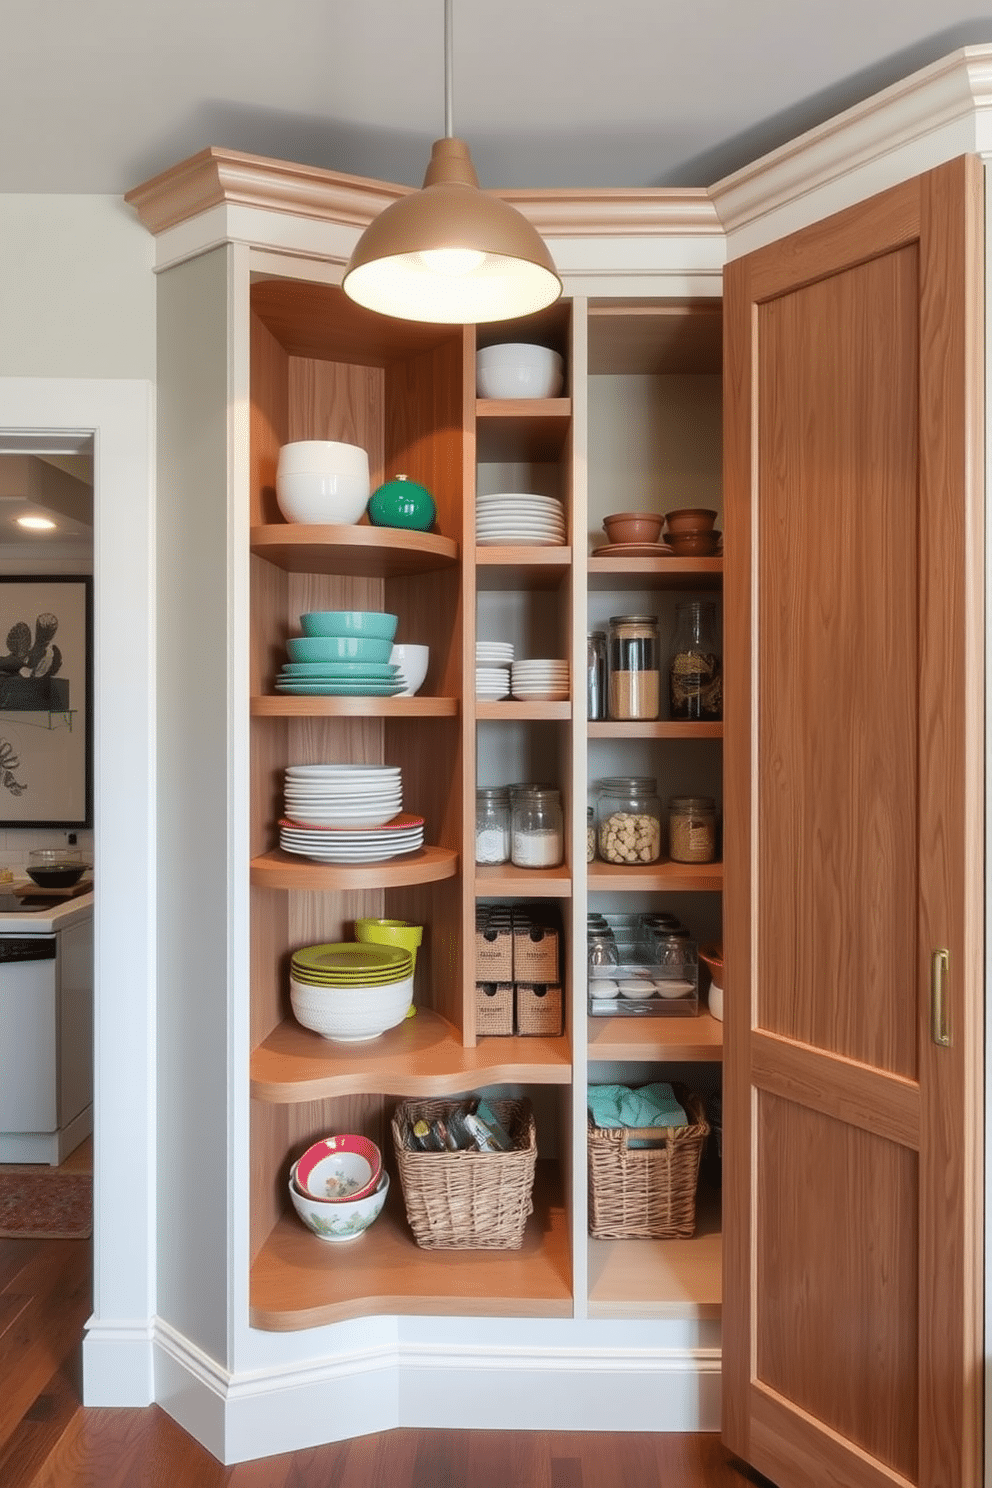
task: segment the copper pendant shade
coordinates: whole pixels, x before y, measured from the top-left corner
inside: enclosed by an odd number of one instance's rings
[[[396,318],[436,323],[477,323],[515,318],[544,308],[559,298],[563,287],[548,248],[534,227],[514,208],[495,195],[481,191],[466,143],[449,134],[434,143],[422,189],[396,200],[373,220],[359,239],[344,274],[343,288],[351,299],[365,307]],[[446,0],[446,48],[450,50],[450,0]],[[446,111],[450,119],[450,96],[446,99]],[[446,72],[450,94],[450,61]]]

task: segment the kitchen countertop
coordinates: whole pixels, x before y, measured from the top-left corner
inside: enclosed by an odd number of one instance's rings
[[[11,891],[14,886],[0,885],[0,935],[19,934],[45,934],[66,928],[92,914],[94,895],[92,890],[63,901],[36,900],[18,904]]]

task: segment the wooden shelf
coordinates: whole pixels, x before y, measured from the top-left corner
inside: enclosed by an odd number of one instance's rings
[[[588,586],[591,591],[618,588],[618,579],[642,578],[650,581],[650,587],[663,585],[667,589],[706,591],[722,588],[724,561],[722,557],[700,558],[681,558],[665,555],[655,558],[596,557],[595,550],[588,559]]]
[[[692,1238],[665,1240],[588,1240],[589,1289],[589,1316],[599,1318],[650,1318],[720,1319],[722,1298],[722,1263],[721,1206],[719,1193],[702,1183],[697,1191],[696,1232]]]
[[[589,892],[665,892],[700,891],[721,892],[723,887],[723,863],[683,864],[664,859],[643,867],[610,864],[598,860],[588,866],[587,884]]]
[[[492,866],[475,866],[475,897],[502,897],[517,896],[526,898],[541,897],[570,898],[572,890],[570,870],[564,865],[555,868],[536,870],[520,868],[511,863]]]
[[[568,435],[572,411],[570,398],[523,400],[476,400],[477,455],[480,462],[485,463],[494,459],[542,462],[557,461],[562,454]]]
[[[458,544],[451,539],[435,534],[407,530],[360,525],[315,525],[286,523],[251,527],[251,552],[289,572],[358,577],[386,578],[432,571],[454,565],[458,559]]]
[[[319,696],[275,695],[264,694],[252,696],[249,710],[254,717],[339,717],[432,718],[457,716],[461,705],[457,698],[424,696],[405,697]]]
[[[572,548],[564,546],[537,547],[524,545],[477,546],[476,553],[476,583],[479,590],[521,591],[532,590],[556,590],[563,584],[571,570]]]
[[[275,889],[298,890],[337,891],[368,888],[389,888],[428,883],[454,877],[458,870],[458,855],[454,850],[438,847],[426,847],[415,853],[399,858],[374,863],[333,865],[320,863],[274,849],[250,861],[250,880],[253,885]]]
[[[274,1105],[320,1100],[346,1094],[388,1094],[405,1097],[453,1094],[483,1085],[510,1083],[568,1085],[571,1081],[571,1053],[567,1038],[483,1038],[475,1047],[465,1047],[453,1026],[429,1009],[420,1008],[415,1015],[376,1039],[356,1045],[335,1044],[298,1025],[292,1018],[282,1023],[252,1052],[251,1063],[251,1097]]]
[[[566,721],[571,718],[572,710],[571,700],[559,701],[518,700],[510,698],[505,700],[476,702],[476,716],[478,720],[508,721]]]
[[[590,1061],[723,1062],[723,1024],[703,1008],[696,1017],[587,1017],[588,1056]]]
[[[416,1245],[407,1223],[399,1181],[392,1171],[389,1196],[382,1215],[362,1236],[342,1244],[321,1241],[306,1229],[291,1210],[280,1218],[253,1264],[250,1277],[250,1324],[268,1331],[294,1331],[363,1316],[381,1314],[507,1317],[571,1317],[573,1313],[567,1225],[558,1166],[538,1161],[534,1190],[534,1205],[520,1250],[425,1250]]]
[[[681,740],[702,739],[722,739],[724,730],[723,722],[662,720],[647,721],[609,720],[593,720],[588,722],[588,734],[590,738],[612,738],[621,739],[644,738]]]

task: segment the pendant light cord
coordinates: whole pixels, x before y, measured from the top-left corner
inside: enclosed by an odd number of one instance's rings
[[[453,109],[452,105],[453,89],[452,26],[452,0],[444,0],[444,56],[445,78],[445,138],[453,138]]]

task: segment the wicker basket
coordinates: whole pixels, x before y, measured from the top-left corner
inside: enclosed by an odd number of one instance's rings
[[[709,1128],[701,1099],[677,1085],[674,1090],[689,1118],[689,1126],[672,1128],[612,1129],[597,1127],[589,1117],[588,1138],[589,1228],[591,1236],[604,1239],[692,1237],[695,1229],[695,1200],[700,1163]],[[630,1147],[630,1139],[654,1141],[651,1147]]]
[[[475,1151],[434,1153],[411,1150],[411,1128],[416,1120],[443,1117],[460,1102],[415,1100],[398,1105],[392,1121],[393,1142],[408,1220],[418,1246],[428,1249],[519,1249],[522,1245],[526,1221],[533,1208],[532,1193],[537,1153],[536,1128],[529,1100],[493,1100],[491,1106],[513,1141],[515,1149],[504,1153],[482,1153]]]
[[[560,1036],[563,1030],[562,995],[561,985],[536,985],[519,982],[516,986],[516,1024],[519,1035]]]

